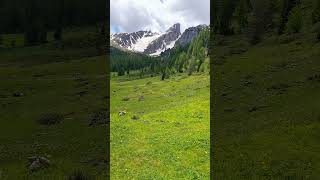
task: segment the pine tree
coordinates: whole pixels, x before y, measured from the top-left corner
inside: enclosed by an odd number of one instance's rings
[[[251,44],[255,44],[259,43],[262,38],[263,34],[269,29],[271,28],[273,21],[272,22],[273,16],[273,12],[274,14],[272,3],[270,0],[253,0],[251,1],[252,5],[252,15],[249,19],[248,36]]]
[[[240,33],[244,31],[248,26],[248,15],[250,11],[249,9],[249,5],[248,0],[240,0],[236,9],[235,12],[236,17],[238,26],[238,32]]]
[[[296,5],[300,3],[300,0],[282,0],[282,4],[281,19],[279,27],[279,31],[278,32],[279,34],[283,34],[284,31],[288,20],[288,17],[291,11]]]

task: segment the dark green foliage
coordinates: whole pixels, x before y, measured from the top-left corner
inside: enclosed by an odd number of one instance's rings
[[[251,44],[256,44],[260,42],[264,33],[272,26],[273,11],[273,7],[271,1],[269,0],[253,0],[251,1],[252,5],[252,15],[249,20],[249,25],[248,32],[249,40]]]
[[[121,68],[117,68],[118,76],[122,76],[125,75],[125,71],[123,67],[119,67]]]
[[[209,44],[210,37],[210,33],[208,28],[206,28],[200,32],[197,38],[194,39],[189,47],[188,51],[189,57],[193,57],[192,58],[190,66],[191,66],[189,69],[189,74],[193,73],[191,72],[190,71],[198,70],[196,71],[199,72],[201,66],[204,62],[207,55],[207,51]]]
[[[137,53],[127,52],[112,47],[110,48],[111,54],[110,52],[111,58],[110,57],[111,61],[110,63],[111,67],[111,72],[117,72],[119,76],[125,75],[125,73],[129,74],[131,70],[140,70],[144,68],[149,68],[150,71],[151,69],[155,72],[154,67],[155,67],[154,63],[157,63],[155,59],[149,56]]]
[[[107,11],[106,9],[107,5],[107,1],[101,0],[85,1],[87,0],[49,0],[45,1],[39,0],[2,0],[0,4],[0,17],[1,27],[0,32],[5,33],[25,33],[25,45],[34,45],[47,42],[47,32],[52,31],[54,32],[54,40],[62,40],[62,29],[66,27],[75,26],[83,26],[92,25],[98,22],[102,22],[106,21]],[[101,29],[101,34],[105,36],[105,27]]]
[[[299,6],[296,6],[296,7],[292,9],[289,16],[286,28],[287,28],[287,31],[289,34],[296,33],[300,32],[302,28],[303,24],[303,19],[301,10]]]
[[[225,35],[228,35],[233,33],[233,31],[231,27],[231,24],[233,15],[236,5],[237,1],[233,0],[214,0],[213,3],[214,9],[213,7],[214,21],[214,28],[215,32]]]
[[[312,22],[315,23],[320,22],[320,0],[314,0],[314,4],[313,4],[314,6],[312,14]]]
[[[196,70],[196,60],[193,56],[193,58],[191,58],[190,63],[188,70],[188,72],[187,72],[189,76],[193,74],[192,73]]]
[[[235,15],[237,23],[237,32],[240,33],[244,31],[248,26],[248,18],[250,10],[250,2],[247,0],[239,0],[239,3],[235,10]]]
[[[279,29],[278,33],[281,34],[284,32],[286,24],[287,24],[288,18],[292,9],[298,4],[300,3],[300,0],[282,0],[282,4],[281,17],[279,28]]]
[[[284,33],[290,33],[288,34],[303,32],[313,29],[314,25],[320,21],[320,0],[233,0],[232,2],[228,0],[224,1],[220,0],[215,0],[211,2],[212,19],[212,32],[215,34],[230,35],[235,34],[246,35],[250,43],[254,45],[269,36],[276,35],[280,35]]]

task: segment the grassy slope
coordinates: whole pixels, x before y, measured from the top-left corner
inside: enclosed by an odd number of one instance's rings
[[[174,76],[165,81],[160,81],[160,77],[131,80],[126,77],[112,77],[111,84],[111,179],[209,179],[209,102],[209,77],[206,73],[201,75],[186,76],[181,75]],[[119,116],[118,112],[125,110],[128,112],[125,116]],[[128,97],[130,101],[123,101],[123,97]],[[132,116],[138,116],[139,120],[133,120]],[[144,101],[139,101],[140,96],[144,97]]]
[[[63,50],[55,47],[55,43],[51,42],[47,45],[12,49],[2,49],[0,53],[0,115],[0,179],[56,179],[65,177],[77,169],[86,169],[87,173],[101,178],[105,177],[106,170],[104,161],[106,153],[106,126],[89,126],[90,116],[97,111],[106,111],[101,107],[106,107],[106,68],[106,56],[97,56],[94,48],[80,47],[67,47]],[[27,167],[27,158],[34,155],[48,156],[52,164],[48,169],[33,173],[29,173]],[[60,113],[66,115],[64,120],[59,124],[50,126],[40,125],[36,121],[42,113]],[[76,41],[75,35],[84,38],[88,31],[65,32],[65,40]],[[14,97],[13,92],[23,92],[23,97]],[[84,91],[84,95],[79,95]]]
[[[314,34],[300,34],[295,37],[270,37],[264,42],[254,47],[248,47],[240,37],[230,37],[215,47],[214,51],[216,63],[213,64],[213,79],[214,87],[213,91],[214,105],[213,110],[215,151],[214,167],[216,179],[282,179],[286,178],[293,179],[317,179],[320,175],[320,146],[319,142],[320,128],[320,60],[320,44],[315,42]],[[247,47],[248,51],[239,54],[240,50]]]

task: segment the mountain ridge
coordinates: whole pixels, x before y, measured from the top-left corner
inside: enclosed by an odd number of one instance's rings
[[[141,30],[136,32],[128,33],[116,33],[110,35],[111,46],[129,50],[130,51],[137,52],[152,56],[159,56],[163,52],[167,50],[175,47],[180,46],[184,47],[191,43],[191,42],[199,33],[203,28],[207,27],[207,25],[199,25],[194,27],[190,27],[186,29],[182,34],[180,31],[180,23],[176,23],[162,33],[149,31],[143,31]]]

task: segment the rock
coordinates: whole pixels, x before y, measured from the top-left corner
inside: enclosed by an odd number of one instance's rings
[[[158,33],[153,32],[149,31],[137,31],[139,32],[125,33],[121,33],[113,34],[111,38],[111,42],[112,41],[118,45],[123,48],[128,48],[137,43],[141,38],[145,37],[149,37],[157,35]]]
[[[140,118],[138,116],[134,115],[134,117],[133,115],[131,119],[134,120],[138,120]]]
[[[124,116],[126,113],[126,111],[121,111],[117,114],[120,116]]]
[[[142,123],[145,124],[150,124],[149,121],[143,120]]]
[[[47,158],[39,156],[33,156],[28,158],[29,164],[29,168],[28,166],[29,171],[33,172],[37,171],[41,169],[48,168],[50,166],[51,162]]]
[[[139,101],[144,101],[144,96],[140,96],[138,100]]]
[[[193,95],[193,93],[190,93],[186,96],[188,97],[192,97]]]
[[[191,27],[185,30],[182,34],[180,38],[175,42],[175,46],[178,46],[185,47],[192,42],[192,40],[196,37],[197,37],[201,30],[205,28],[207,26],[205,25],[198,25],[200,26],[192,27]]]
[[[125,97],[121,100],[124,101],[129,101],[131,99],[129,97]]]
[[[166,49],[167,45],[168,45],[178,39],[181,34],[180,29],[180,24],[178,23],[176,24],[175,24],[166,31],[167,32],[163,34],[159,37],[150,43],[144,51],[145,54],[151,54],[155,53],[159,50],[161,50]]]

